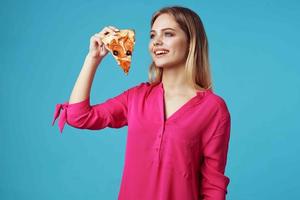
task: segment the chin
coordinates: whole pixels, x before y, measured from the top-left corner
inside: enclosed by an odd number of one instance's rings
[[[154,61],[155,66],[159,68],[164,68],[169,66],[169,64],[167,63],[155,63]]]
[[[160,67],[167,67],[171,65],[172,65],[173,62],[171,62],[167,60],[157,60],[155,61],[154,59],[153,61],[155,65],[155,66]]]
[[[173,62],[156,62],[154,61],[155,66],[159,68],[165,68],[169,67],[174,66],[177,64]]]

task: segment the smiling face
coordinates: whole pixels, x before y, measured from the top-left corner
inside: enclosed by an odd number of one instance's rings
[[[172,16],[168,14],[161,14],[157,18],[153,24],[150,34],[149,51],[153,60],[154,64],[158,67],[174,67],[184,65],[186,60],[188,47],[187,38],[184,32],[180,28]]]

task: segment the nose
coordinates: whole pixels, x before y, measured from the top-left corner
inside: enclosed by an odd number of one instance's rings
[[[161,39],[160,38],[159,36],[157,39],[153,40],[153,46],[161,45],[162,43]]]
[[[156,42],[152,45],[155,46],[161,45],[161,42]]]

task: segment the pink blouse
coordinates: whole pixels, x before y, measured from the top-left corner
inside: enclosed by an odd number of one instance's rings
[[[224,175],[230,135],[230,114],[224,100],[211,90],[199,92],[169,117],[165,120],[164,101],[164,90],[163,83],[152,85],[146,81],[100,104],[90,106],[90,97],[83,101],[71,104],[57,104],[52,126],[62,111],[58,124],[61,132],[66,121],[70,126],[82,129],[92,129],[117,128],[128,126],[125,161],[118,199],[121,200],[225,200],[229,178]]]

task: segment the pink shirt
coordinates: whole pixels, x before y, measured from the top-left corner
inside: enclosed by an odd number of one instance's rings
[[[71,104],[57,104],[53,124],[62,110],[59,122],[59,127],[62,133],[65,122],[74,127],[82,129],[102,129],[107,127],[118,128],[128,125],[128,130],[124,169],[118,199],[125,200],[225,200],[229,178],[224,175],[230,135],[230,114],[224,100],[211,90],[199,92],[181,107],[167,119],[165,119],[164,106],[164,88],[162,82],[154,86],[147,82],[143,82],[104,102],[96,105],[90,105],[90,97],[83,101]]]

